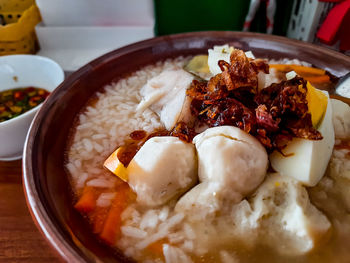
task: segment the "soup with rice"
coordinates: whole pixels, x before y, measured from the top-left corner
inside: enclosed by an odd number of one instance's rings
[[[324,86],[331,85],[332,76],[301,61],[267,61],[255,59],[251,52],[245,53],[225,45],[209,49],[209,56],[202,56],[171,59],[147,66],[118,81],[105,87],[78,117],[78,122],[72,131],[72,142],[68,145],[66,166],[76,198],[75,206],[89,221],[92,230],[98,238],[137,262],[348,262],[350,257],[348,249],[350,242],[350,161],[350,110],[348,104],[329,98],[328,93],[316,89],[311,85]]]

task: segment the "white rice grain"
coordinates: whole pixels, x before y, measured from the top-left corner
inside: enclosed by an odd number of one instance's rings
[[[91,124],[89,123],[84,123],[82,124],[76,127],[78,128],[75,128],[79,131],[80,130],[88,129],[91,128]]]
[[[91,168],[90,170],[89,168],[89,172],[92,174],[96,174],[94,175],[99,174],[100,174],[102,170],[103,169],[95,168]]]
[[[77,184],[76,187],[80,188],[84,187],[85,183],[89,176],[87,173],[82,173],[77,180]]]
[[[87,152],[91,152],[93,148],[93,146],[91,141],[87,139],[83,139],[83,141],[82,141],[85,147],[85,149]]]
[[[82,164],[81,160],[77,159],[79,160],[75,160],[74,163],[75,167],[78,169],[80,169],[82,165]]]
[[[69,162],[66,166],[71,175],[76,175],[78,173],[78,169],[76,167],[73,163]]]
[[[94,142],[93,145],[94,149],[99,153],[103,152],[104,148],[99,144],[96,142]]]
[[[98,140],[104,138],[106,138],[107,135],[103,134],[94,134],[94,136],[93,134],[91,138],[94,140]]]
[[[93,179],[87,182],[87,186],[97,187],[102,188],[107,188],[111,186],[111,182],[105,179],[99,178],[97,179]]]
[[[164,223],[164,227],[168,229],[169,229],[173,227],[182,221],[184,217],[184,214],[182,213],[178,213],[176,214],[170,218],[165,222],[160,225],[160,229]]]
[[[156,227],[158,223],[158,216],[154,210],[149,210],[143,217],[141,220],[140,227],[142,229],[150,228],[152,229]]]
[[[84,114],[80,114],[79,119],[80,123],[82,123],[86,122],[87,119],[85,115]]]
[[[164,221],[168,218],[169,212],[169,208],[168,206],[164,206],[160,212],[159,215],[159,219],[160,221]]]
[[[101,193],[96,202],[96,205],[100,207],[106,207],[110,206],[111,203],[114,198],[115,198],[116,194],[117,193]]]
[[[140,213],[136,210],[133,210],[131,216],[131,223],[134,225],[138,225],[140,223],[141,219]]]
[[[133,212],[136,211],[134,207],[133,206],[129,206],[122,212],[121,216],[121,220],[124,221],[125,221],[129,218],[130,218]]]
[[[171,233],[167,236],[170,243],[172,244],[176,244],[182,242],[183,242],[184,238],[185,238],[183,234],[180,232],[174,232],[176,233]]]
[[[122,234],[126,236],[135,238],[140,239],[145,238],[147,236],[147,232],[144,231],[138,228],[129,226],[122,226],[121,228]]]

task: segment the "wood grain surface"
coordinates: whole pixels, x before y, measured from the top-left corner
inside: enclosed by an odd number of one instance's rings
[[[0,262],[48,262],[53,263],[58,262],[62,262],[56,253],[47,242],[36,227],[27,208],[22,185],[22,176],[21,161],[5,162],[0,162]]]

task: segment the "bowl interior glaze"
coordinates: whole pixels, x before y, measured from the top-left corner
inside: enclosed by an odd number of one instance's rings
[[[129,262],[122,254],[109,248],[97,240],[80,214],[72,207],[72,195],[67,175],[64,169],[64,153],[70,130],[73,125],[74,119],[91,96],[105,85],[141,67],[166,58],[204,53],[214,45],[227,43],[243,50],[252,50],[256,57],[279,58],[296,58],[309,62],[318,67],[323,68],[337,76],[345,75],[350,69],[350,58],[342,54],[306,43],[281,37],[253,33],[231,32],[196,32],[155,38],[130,45],[107,54],[91,62],[72,74],[54,91],[46,102],[41,108],[32,125],[26,142],[23,166],[24,173],[23,178],[27,201],[33,217],[39,228],[52,245],[66,261],[71,262],[81,261],[92,262]]]

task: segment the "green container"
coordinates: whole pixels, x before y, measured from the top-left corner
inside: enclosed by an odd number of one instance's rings
[[[184,32],[215,30],[241,31],[243,27],[244,21],[249,8],[250,0],[154,0],[156,22],[155,31],[156,35],[165,35]],[[286,35],[286,31],[288,26],[293,0],[276,0],[275,24],[273,33],[279,35]],[[251,32],[266,32],[266,2],[262,1],[254,19],[251,25]]]
[[[156,23],[156,35],[164,35],[176,33],[196,31],[215,30],[223,30],[240,31],[243,26],[244,20],[249,8],[249,0],[170,0],[154,0],[155,5]]]

